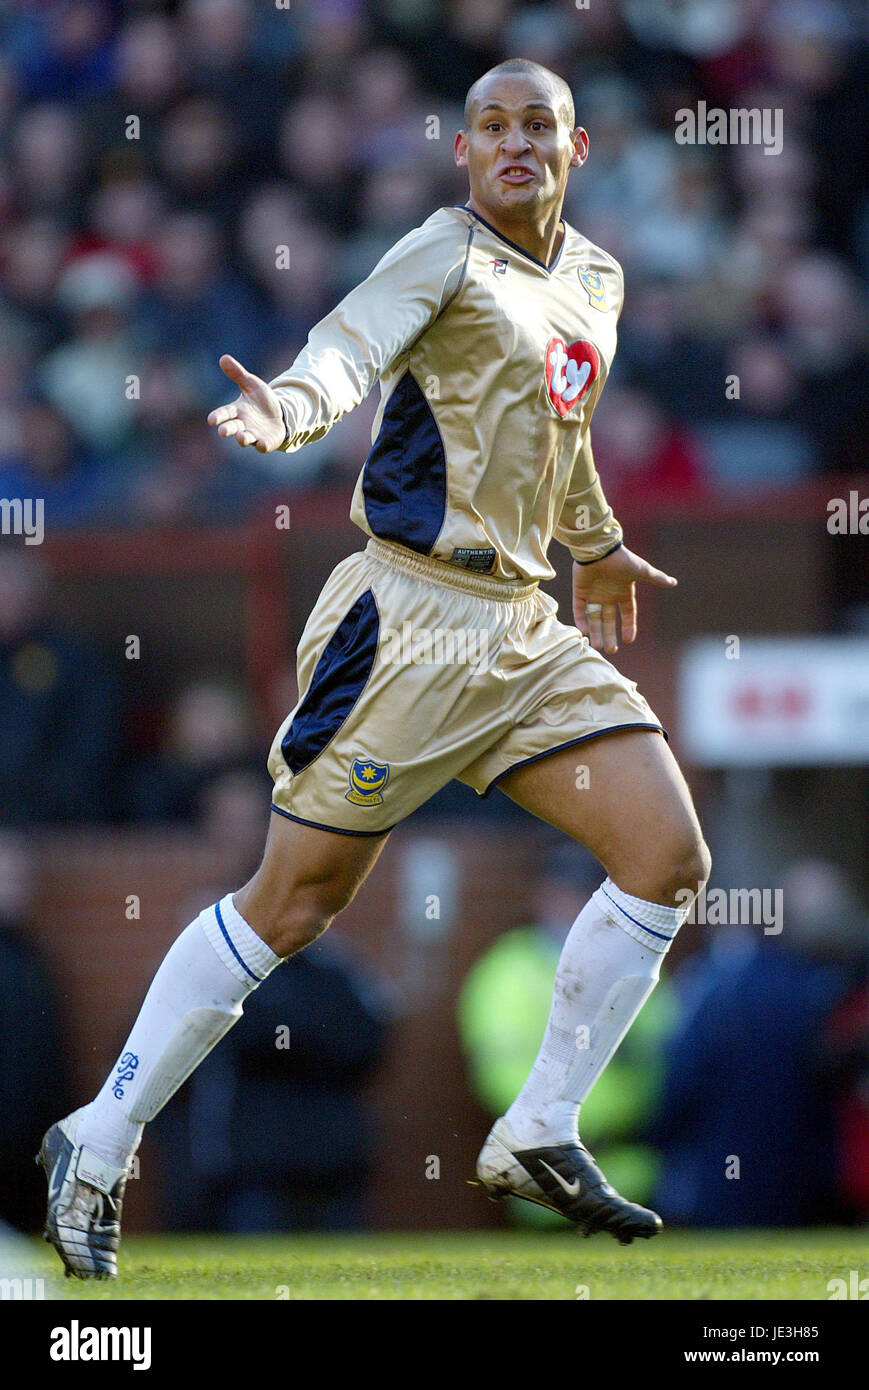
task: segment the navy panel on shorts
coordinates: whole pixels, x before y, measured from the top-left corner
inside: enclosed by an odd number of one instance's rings
[[[282,740],[281,749],[289,768],[295,775],[309,765],[325,748],[347,718],[367,682],[376,658],[379,640],[379,616],[373,593],[369,588],[355,601],[330,639],[317,663],[309,688]]]
[[[366,516],[373,534],[424,554],[431,552],[443,526],[446,510],[446,457],[439,429],[428,401],[411,373],[407,371],[400,379],[386,403],[378,436],[363,467],[362,485]]]

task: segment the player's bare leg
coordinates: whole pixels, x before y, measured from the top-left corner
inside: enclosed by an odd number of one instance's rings
[[[95,1100],[48,1129],[38,1157],[49,1182],[49,1199],[45,1234],[58,1251],[68,1273],[83,1278],[111,1278],[116,1274],[121,1210],[129,1162],[140,1141],[145,1122],[153,1119],[184,1081],[241,1016],[245,998],[283,960],[316,938],[351,900],[383,848],[387,836],[357,837],[315,829],[273,813],[262,864],[247,886],[203,911],[178,937],[157,971],[121,1056]]]
[[[493,1128],[478,1161],[478,1175],[492,1196],[510,1193],[551,1207],[574,1221],[587,1235],[605,1228],[623,1243],[657,1234],[662,1226],[656,1214],[626,1200],[613,1190],[577,1138],[579,1109],[657,982],[662,958],[687,913],[685,889],[693,897],[709,874],[709,857],[686,783],[661,734],[638,730],[613,733],[566,748],[517,770],[500,783],[505,792],[528,810],[583,843],[601,860],[609,876],[580,913],[565,943],[557,971],[550,1017],[536,1062],[517,1100]]]
[[[696,893],[708,874],[710,860],[689,789],[665,738],[654,730],[630,729],[606,734],[554,752],[503,777],[498,787],[527,810],[583,844],[600,860],[609,875],[624,892],[664,905],[675,906],[679,891],[689,887]],[[577,770],[580,766],[588,771],[580,780]]]
[[[273,811],[262,864],[248,883],[234,895],[234,905],[251,927],[279,957],[286,958],[314,940],[351,901],[382,851],[388,836],[359,836],[327,832],[292,820]]]

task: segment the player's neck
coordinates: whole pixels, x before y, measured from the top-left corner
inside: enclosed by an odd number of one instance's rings
[[[501,213],[479,206],[472,195],[467,199],[467,206],[503,236],[546,266],[550,266],[558,254],[565,234],[561,216],[561,209],[554,210],[544,221],[530,220],[526,217],[508,218]]]

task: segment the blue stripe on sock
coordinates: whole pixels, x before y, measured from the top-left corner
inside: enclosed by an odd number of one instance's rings
[[[247,965],[239,953],[229,935],[222,918],[219,901],[215,906],[216,917],[221,931],[232,953],[247,974],[258,983],[262,982],[262,977],[257,976]]]
[[[601,885],[601,890],[608,899],[633,923],[648,933],[654,936],[667,941],[672,941],[675,931],[672,936],[650,929],[646,924],[639,921],[633,917],[608,893],[603,885]]]

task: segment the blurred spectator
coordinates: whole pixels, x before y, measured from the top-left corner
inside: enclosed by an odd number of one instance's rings
[[[326,940],[313,944],[280,967],[246,1003],[243,1020],[201,1066],[174,1103],[163,1111],[153,1127],[171,1177],[165,1186],[165,1221],[168,1228],[246,1232],[285,1230],[359,1230],[369,1223],[364,1203],[374,1154],[368,1100],[363,1089],[384,1050],[387,1027],[385,1007],[379,989],[341,947],[332,930]]]
[[[257,356],[256,300],[239,276],[228,267],[217,221],[203,213],[183,212],[172,214],[163,221],[152,244],[154,276],[140,308],[148,347],[158,354],[182,350],[189,376],[197,390],[197,400],[206,401],[226,389],[226,381],[217,364],[221,354],[231,349],[242,361],[253,361]]]
[[[128,259],[140,283],[149,283],[155,273],[153,243],[165,213],[165,191],[155,179],[147,177],[135,164],[119,162],[104,169],[101,180],[92,193],[88,210],[88,229],[84,235],[82,249],[109,250]]]
[[[119,729],[117,687],[96,654],[86,649],[71,633],[59,631],[48,614],[49,578],[45,565],[31,552],[7,542],[0,549],[0,822],[17,826],[42,821],[90,823],[104,819],[108,811],[110,779],[118,749]]]
[[[837,1153],[836,1109],[842,1099],[840,1053],[831,1046],[829,1031],[834,1014],[865,974],[865,916],[840,872],[826,862],[802,861],[791,865],[782,878],[783,927],[780,935],[765,935],[761,926],[720,927],[703,956],[690,958],[674,979],[683,996],[683,1013],[667,1048],[663,1095],[651,1132],[662,1151],[661,1178],[654,1201],[665,1220],[700,1226],[785,1226],[842,1221],[854,1207],[843,1199]]]
[[[141,764],[131,778],[125,801],[127,815],[150,820],[188,820],[194,817],[202,791],[219,773],[245,767],[262,772],[262,755],[256,744],[250,716],[243,693],[228,686],[204,681],[181,690],[170,712],[161,751]]]
[[[238,127],[225,103],[207,96],[191,96],[180,103],[167,114],[158,144],[158,158],[162,175],[167,182],[174,197],[186,207],[218,216],[223,222],[228,220],[237,203],[235,179],[239,171]]]
[[[201,786],[196,802],[198,825],[206,839],[220,851],[225,861],[227,879],[240,881],[258,867],[270,816],[271,781],[264,764],[257,770],[245,765],[230,766],[228,770],[219,770]]]
[[[857,472],[865,467],[865,442],[869,418],[869,408],[864,387],[868,368],[865,295],[854,276],[832,255],[815,253],[800,257],[784,270],[777,284],[775,304],[778,312],[784,349],[799,372],[804,386],[796,413],[815,439],[824,470]]]
[[[757,338],[736,344],[727,363],[727,379],[738,382],[738,396],[730,402],[723,395],[716,421],[707,421],[699,431],[710,458],[710,473],[722,488],[756,488],[778,486],[810,476],[819,454],[809,433],[795,418],[801,378],[781,343],[772,338]]]
[[[417,164],[388,166],[371,173],[366,183],[362,208],[362,230],[345,244],[342,270],[344,283],[348,289],[365,277],[377,262],[404,233],[403,229],[424,221],[432,204],[432,186],[426,170]]]
[[[50,403],[35,393],[19,410],[18,425],[7,456],[0,459],[0,496],[8,498],[39,498],[44,502],[46,527],[52,528],[105,521],[111,513],[117,486],[116,470],[90,456],[65,419]]]
[[[280,352],[285,367],[292,358],[290,350],[293,344],[303,345],[314,322],[332,306],[332,247],[327,235],[310,222],[303,198],[278,183],[255,188],[241,213],[238,229],[239,244],[247,271],[267,297],[258,321],[263,357]]]
[[[121,516],[126,511],[131,521],[141,524],[161,524],[169,526],[188,524],[235,524],[241,521],[257,498],[274,485],[270,474],[247,459],[238,465],[225,450],[215,451],[213,438],[201,413],[194,410],[179,410],[171,420],[171,442],[160,441],[155,455],[137,472],[131,475],[121,506]]]
[[[651,392],[638,387],[613,383],[603,396],[596,411],[593,447],[596,466],[607,480],[607,497],[617,511],[622,501],[641,503],[646,498],[676,502],[680,499],[701,498],[707,490],[704,454],[697,441],[686,428],[677,425],[667,417]]]
[[[110,81],[112,56],[111,7],[107,0],[49,0],[43,6],[9,7],[30,12],[19,15],[19,26],[11,47],[18,61],[21,84],[28,97],[82,102],[103,91]]]
[[[140,378],[136,337],[130,321],[130,312],[137,289],[136,278],[126,259],[106,252],[89,254],[74,261],[63,274],[57,288],[58,303],[71,319],[72,335],[45,359],[37,375],[40,387],[82,438],[95,449],[109,450],[124,443],[135,424],[129,377]]]
[[[300,42],[298,57],[302,88],[310,84],[330,94],[342,89],[354,64],[372,41],[368,26],[365,0],[298,0],[293,11],[294,26],[298,26]]]
[[[277,150],[281,172],[304,191],[312,214],[336,232],[345,234],[354,229],[359,211],[356,190],[357,175],[353,169],[355,144],[346,140],[348,113],[343,103],[324,93],[303,97],[285,108],[280,127]]]
[[[0,1216],[21,1230],[38,1230],[44,1218],[44,1181],[33,1162],[44,1132],[56,1115],[68,1111],[70,1095],[63,1027],[49,970],[33,944],[30,929],[35,894],[35,868],[31,852],[19,835],[0,830],[0,1101],[5,1119],[0,1127]],[[22,1103],[22,1079],[27,1076],[26,1103]]]
[[[112,111],[102,123],[108,132],[113,126],[116,140],[120,138],[124,130],[124,121],[128,114],[138,115],[145,127],[144,137],[150,145],[153,139],[154,118],[163,114],[183,85],[186,63],[178,26],[164,15],[143,13],[130,16],[119,30],[115,57],[114,88],[112,95]]]
[[[259,158],[264,132],[274,136],[274,93],[263,79],[255,53],[257,31],[262,7],[253,0],[184,0],[180,18],[181,39],[189,62],[191,83],[196,89],[213,95],[231,104],[232,109],[245,111],[245,124],[235,132],[243,143],[245,160]],[[294,27],[285,23],[285,30]]]
[[[23,206],[35,212],[51,212],[67,218],[79,214],[87,168],[85,127],[72,110],[60,105],[35,105],[24,108],[13,131],[12,148],[17,197]]]
[[[69,251],[69,241],[58,220],[40,214],[31,216],[9,225],[3,232],[3,282],[7,309],[26,317],[19,318],[19,330],[23,336],[45,348],[57,333],[55,295],[63,262]]]
[[[667,277],[653,277],[642,281],[628,298],[620,322],[620,346],[614,369],[614,383],[622,375],[631,375],[655,393],[656,400],[677,420],[693,425],[697,418],[717,414],[724,404],[725,356],[723,345],[709,328],[692,315],[690,294],[678,281]],[[601,407],[608,397],[606,390],[601,399]]]

